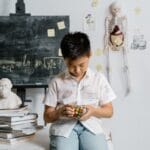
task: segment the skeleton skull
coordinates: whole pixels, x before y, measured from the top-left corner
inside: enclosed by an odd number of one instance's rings
[[[113,2],[110,6],[110,11],[113,16],[118,16],[120,14],[121,10],[121,5],[117,2]]]

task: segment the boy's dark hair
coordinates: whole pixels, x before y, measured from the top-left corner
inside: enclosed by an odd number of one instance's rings
[[[91,48],[90,45],[90,41],[88,37],[85,33],[77,32],[73,33],[69,33],[64,36],[61,42],[61,51],[64,58],[64,59],[68,58],[70,59],[74,59],[78,58],[82,56],[90,56],[90,52]]]

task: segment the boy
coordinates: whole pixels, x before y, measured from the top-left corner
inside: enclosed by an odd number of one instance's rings
[[[110,86],[104,76],[100,73],[96,73],[88,68],[89,60],[91,56],[91,51],[90,42],[88,36],[84,33],[78,32],[73,33],[69,33],[65,35],[61,42],[61,47],[62,53],[67,69],[63,72],[54,78],[49,85],[48,91],[44,100],[45,107],[44,116],[45,122],[52,123],[50,130],[50,150],[108,150],[107,145],[101,124],[101,118],[108,118],[112,116],[113,112],[113,107],[111,101],[116,97]],[[82,113],[76,113],[76,108],[82,109]]]

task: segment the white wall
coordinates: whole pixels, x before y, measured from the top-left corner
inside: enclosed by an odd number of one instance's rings
[[[150,1],[134,0],[128,0],[124,1],[122,0],[123,6],[123,12],[127,15],[128,21],[128,41],[129,49],[131,43],[133,39],[133,35],[138,28],[143,35],[144,33],[144,37],[147,42],[147,48],[144,50],[128,50],[129,67],[130,71],[131,91],[127,97],[124,97],[124,88],[120,74],[121,70],[120,66],[117,64],[120,64],[121,58],[120,54],[114,53],[111,54],[111,59],[112,67],[111,65],[112,74],[111,78],[112,82],[112,86],[118,97],[114,102],[114,117],[108,121],[106,119],[105,124],[111,129],[112,133],[115,150],[137,150],[150,149],[150,141],[149,143],[150,135],[150,108],[149,110],[150,102],[149,100],[150,96],[149,88],[150,90],[150,69],[148,65],[150,64],[150,52],[149,47],[150,33],[149,28],[150,24],[149,17],[150,19],[149,9]],[[91,5],[92,0],[25,0],[26,6],[26,12],[32,15],[70,15],[70,31],[83,31],[83,18],[85,14],[92,13],[95,15],[96,26],[95,31],[87,32],[89,35],[92,43],[93,57],[91,60],[90,66],[94,69],[96,69],[96,65],[101,64],[103,68],[102,71],[105,71],[105,57],[102,55],[96,55],[97,49],[103,49],[104,24],[104,20],[108,12],[108,7],[113,0],[99,0],[97,6],[93,8]],[[44,89],[27,89],[27,98],[33,100],[33,104],[30,108],[39,113],[40,117],[39,123],[43,123],[42,118],[43,107],[42,100],[44,96]],[[0,0],[0,15],[9,15],[9,13],[15,12],[15,7],[14,7],[16,0]],[[141,13],[137,15],[134,10],[137,6],[141,9]]]

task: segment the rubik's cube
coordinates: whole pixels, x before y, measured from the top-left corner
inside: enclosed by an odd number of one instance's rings
[[[78,106],[78,105],[74,107],[74,117],[79,119],[81,116],[87,112],[87,108],[83,106]]]

